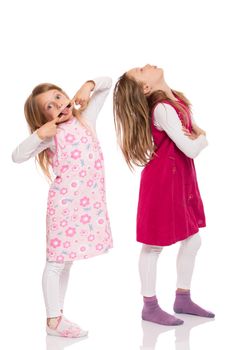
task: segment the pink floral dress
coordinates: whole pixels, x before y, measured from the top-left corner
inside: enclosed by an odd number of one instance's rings
[[[47,243],[47,260],[56,262],[71,261],[78,259],[83,259],[102,254],[112,247],[112,239],[105,197],[104,170],[104,164],[102,152],[98,141],[91,130],[83,126],[74,116],[72,119],[58,126],[58,130],[55,137],[56,151],[53,153],[49,150],[51,157],[53,170],[56,176],[50,187],[48,196],[46,225],[47,229],[46,239]]]

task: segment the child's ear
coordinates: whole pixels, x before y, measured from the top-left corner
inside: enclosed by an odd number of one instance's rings
[[[144,83],[143,86],[143,91],[145,95],[147,95],[151,92],[151,88],[148,84]]]

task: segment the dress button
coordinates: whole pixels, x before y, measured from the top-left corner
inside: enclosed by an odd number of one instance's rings
[[[188,198],[191,199],[193,198],[193,195],[191,194],[189,194]]]

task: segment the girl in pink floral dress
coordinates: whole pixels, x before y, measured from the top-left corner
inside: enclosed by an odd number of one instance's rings
[[[86,259],[103,253],[113,246],[105,198],[104,171],[103,155],[95,131],[95,125],[97,116],[109,92],[111,85],[111,79],[106,77],[87,81],[79,90],[71,101],[63,90],[53,84],[42,84],[35,87],[25,104],[25,115],[32,134],[15,149],[12,155],[13,161],[20,163],[32,157],[36,156],[45,174],[51,179],[50,171],[51,166],[55,176],[51,183],[48,195],[46,223],[47,231],[47,260],[43,275],[43,290],[47,314],[47,324],[46,328],[48,334],[68,337],[78,337],[88,334],[76,324],[70,322],[63,315],[63,305],[68,282],[70,268],[74,260],[81,259]],[[79,110],[75,108],[77,104],[81,106]]]

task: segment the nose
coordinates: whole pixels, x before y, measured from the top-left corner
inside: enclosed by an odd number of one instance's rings
[[[57,104],[57,108],[60,109],[63,107],[63,104],[60,102],[55,103]]]

